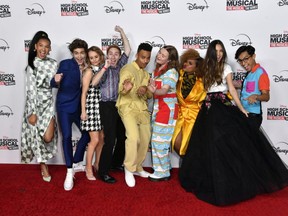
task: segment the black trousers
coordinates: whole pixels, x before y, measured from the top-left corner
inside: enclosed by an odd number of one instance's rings
[[[250,125],[254,128],[259,129],[262,123],[262,119],[263,120],[262,114],[249,113],[248,116],[248,121]]]
[[[121,166],[123,163],[125,155],[125,142],[126,138],[125,133],[125,128],[119,115],[116,106],[115,108],[116,102],[111,101],[107,102],[100,101],[100,111],[101,121],[104,128],[104,143],[100,158],[98,174],[101,175],[108,175],[111,166]]]

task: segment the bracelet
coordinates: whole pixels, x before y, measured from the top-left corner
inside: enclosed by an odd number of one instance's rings
[[[103,69],[106,71],[108,69],[104,66],[103,65]]]

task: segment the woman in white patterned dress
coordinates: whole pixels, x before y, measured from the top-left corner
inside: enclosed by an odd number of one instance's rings
[[[21,162],[28,163],[32,161],[35,156],[37,162],[40,163],[41,173],[43,180],[47,182],[51,182],[51,179],[46,162],[56,154],[57,146],[57,132],[53,99],[52,90],[50,86],[50,81],[56,72],[57,68],[57,62],[53,59],[47,57],[51,49],[51,42],[46,32],[39,31],[34,36],[30,44],[28,58],[28,65],[26,68],[26,101],[22,125],[21,144]]]
[[[90,138],[86,154],[86,176],[88,180],[97,180],[93,174],[92,163],[94,152],[95,150],[95,160],[94,165],[95,170],[98,170],[98,166],[101,153],[104,142],[104,135],[100,117],[99,104],[101,97],[100,88],[98,84],[101,78],[110,64],[107,59],[105,63],[105,59],[104,54],[100,48],[95,46],[93,46],[88,49],[88,62],[90,66],[84,71],[82,81],[81,109],[81,130],[88,131]]]
[[[154,103],[151,121],[152,129],[151,142],[152,164],[154,173],[149,176],[149,180],[156,182],[157,181],[165,181],[170,179],[170,171],[171,167],[170,158],[170,146],[178,114],[178,105],[176,91],[176,86],[179,75],[178,73],[179,69],[179,57],[177,49],[173,46],[169,45],[165,45],[158,51],[156,58],[156,67],[154,71],[154,78],[149,82],[148,88],[154,95]]]

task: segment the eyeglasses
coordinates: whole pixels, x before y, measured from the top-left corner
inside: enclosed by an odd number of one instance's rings
[[[247,63],[247,62],[251,57],[252,56],[248,56],[242,59],[237,59],[237,62],[240,64]]]

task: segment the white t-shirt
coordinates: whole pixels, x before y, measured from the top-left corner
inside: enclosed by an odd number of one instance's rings
[[[224,70],[222,78],[222,83],[219,85],[218,86],[216,82],[209,88],[208,92],[221,92],[226,93],[228,90],[228,88],[226,80],[226,76],[230,73],[232,73],[232,69],[231,66],[225,63],[224,68]]]

